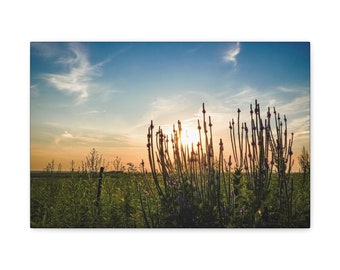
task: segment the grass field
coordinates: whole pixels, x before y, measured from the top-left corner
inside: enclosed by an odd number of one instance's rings
[[[100,198],[97,203],[97,195],[99,180],[99,174],[77,173],[62,173],[31,172],[31,228],[133,228],[156,227],[160,228],[177,227],[201,227],[205,228],[214,227],[248,228],[261,227],[310,227],[310,217],[309,176],[305,177],[301,172],[292,174],[295,188],[292,203],[292,216],[288,223],[285,213],[280,207],[276,195],[278,191],[276,177],[272,182],[268,198],[260,208],[256,209],[252,203],[254,199],[251,192],[246,187],[246,176],[241,178],[241,190],[237,197],[237,201],[230,207],[226,204],[218,210],[218,202],[212,205],[202,202],[194,191],[189,192],[190,184],[185,191],[175,185],[172,191],[173,200],[157,197],[157,189],[151,180],[152,176],[139,173],[103,173]]]

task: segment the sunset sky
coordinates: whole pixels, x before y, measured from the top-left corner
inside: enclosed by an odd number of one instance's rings
[[[215,140],[222,138],[226,147],[226,156],[231,153],[228,148],[230,144],[228,124],[231,119],[237,117],[237,109],[241,108],[241,120],[248,122],[249,116],[249,106],[256,98],[263,109],[275,106],[277,111],[287,116],[289,132],[294,132],[295,136],[293,151],[296,160],[303,146],[309,149],[310,133],[310,44],[305,42],[293,43],[184,42],[146,43],[142,42],[90,43],[48,43],[32,42],[30,58],[31,170],[41,170],[53,159],[57,163],[61,162],[64,170],[69,170],[71,160],[75,160],[77,167],[93,147],[109,162],[116,156],[121,157],[124,163],[132,162],[137,166],[143,158],[147,162],[146,136],[149,123],[152,119],[156,127],[160,126],[168,132],[178,120],[182,121],[184,131],[196,127],[197,119],[201,119],[202,104],[204,101],[207,112],[212,118]]]

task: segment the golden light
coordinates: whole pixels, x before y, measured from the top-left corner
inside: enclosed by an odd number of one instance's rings
[[[187,127],[183,127],[182,136],[182,141],[183,145],[188,145],[190,148],[193,143],[194,147],[195,147],[199,141],[199,132],[197,128]]]

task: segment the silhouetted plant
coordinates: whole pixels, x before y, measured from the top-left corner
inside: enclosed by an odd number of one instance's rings
[[[298,158],[300,169],[303,173],[303,179],[306,179],[307,177],[310,173],[310,163],[309,154],[307,150],[306,150],[304,146],[303,147],[302,152]]]
[[[94,147],[86,157],[86,161],[85,165],[88,172],[89,171],[91,173],[97,173],[102,165],[102,157]]]
[[[163,217],[165,226],[174,227],[194,227],[199,226],[203,227],[224,226],[228,219],[224,217],[223,209],[227,203],[222,201],[225,195],[221,187],[221,183],[225,183],[225,169],[223,163],[223,147],[220,147],[220,160],[214,160],[214,155],[212,129],[212,122],[210,116],[207,123],[204,103],[202,112],[203,116],[202,127],[199,120],[197,130],[199,137],[197,144],[185,145],[182,139],[182,126],[181,121],[177,121],[177,127],[173,125],[173,131],[170,137],[159,127],[154,135],[154,126],[152,120],[149,127],[147,136],[148,140],[147,146],[150,165],[153,182],[156,188],[156,194],[162,208],[167,211],[167,215]],[[147,186],[151,193],[150,185],[149,183]]]
[[[271,183],[273,176],[273,168],[276,172],[278,181],[278,208],[282,215],[281,216],[289,226],[291,220],[293,191],[293,180],[291,176],[291,172],[293,164],[292,156],[293,132],[288,140],[287,120],[285,115],[283,123],[279,113],[277,113],[274,106],[274,118],[275,124],[273,132],[271,124],[271,112],[269,106],[264,120],[261,115],[260,106],[255,99],[255,106],[250,105],[250,122],[249,129],[246,122],[240,123],[240,109],[238,109],[237,128],[233,120],[229,123],[231,144],[234,160],[236,164],[234,174],[234,179],[241,178],[241,173],[244,169],[247,179],[247,187],[253,191],[255,199],[254,208],[255,217],[262,216],[267,208],[266,202],[271,188]]]

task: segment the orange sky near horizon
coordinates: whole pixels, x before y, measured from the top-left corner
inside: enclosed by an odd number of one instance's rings
[[[48,163],[54,160],[56,170],[60,162],[62,166],[62,171],[71,171],[71,161],[75,161],[74,170],[81,170],[82,162],[85,162],[87,156],[93,148],[88,146],[76,147],[69,146],[65,148],[61,145],[52,145],[43,147],[36,145],[31,145],[31,171],[41,171],[45,169]],[[111,163],[118,156],[121,160],[125,168],[127,163],[133,163],[138,169],[143,159],[145,164],[145,168],[150,171],[147,148],[146,145],[148,143],[145,135],[145,141],[136,142],[136,146],[124,147],[113,147],[109,145],[106,146],[94,147],[98,153],[103,159],[107,170],[113,170]],[[229,135],[219,136],[218,132],[213,138],[215,158],[218,158],[219,148],[219,143],[220,137],[222,137],[224,148],[224,159],[227,159],[232,153]],[[183,144],[191,146],[193,142],[195,150],[196,148],[197,141],[199,137],[197,129],[192,127],[192,125],[186,126],[184,124],[182,138]],[[293,144],[293,158],[294,162],[293,169],[294,172],[299,172],[299,167],[298,158],[301,154],[303,146],[310,153],[310,144],[304,145],[305,141],[298,138]],[[166,128],[162,131],[170,136],[172,131]],[[169,141],[169,146],[172,154],[171,144]]]

